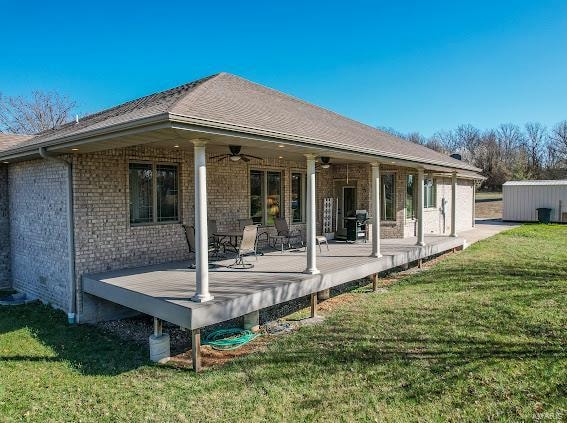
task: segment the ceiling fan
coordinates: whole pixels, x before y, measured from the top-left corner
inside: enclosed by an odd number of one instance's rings
[[[241,149],[241,146],[235,145],[229,145],[230,154],[224,154],[211,157],[211,159],[218,159],[217,161],[219,162],[223,160],[228,159],[235,162],[241,160],[245,162],[249,162],[251,158],[252,159],[263,160],[262,158],[255,156],[240,153]]]
[[[330,162],[331,158],[326,156],[321,156],[320,159],[321,164],[317,163],[317,168],[325,169],[329,169],[330,167]]]

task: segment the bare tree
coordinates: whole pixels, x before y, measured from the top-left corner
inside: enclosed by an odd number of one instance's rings
[[[455,133],[456,142],[458,146],[458,150],[466,161],[470,162],[475,162],[476,157],[475,157],[478,146],[480,142],[481,137],[480,131],[472,125],[468,124],[463,124],[465,125],[460,125],[456,128]]]
[[[539,178],[541,175],[543,164],[545,145],[547,141],[547,129],[539,123],[535,122],[530,122],[525,125],[526,141],[528,153],[528,167],[531,178]]]
[[[54,92],[33,91],[29,98],[19,96],[13,97],[0,95],[0,131],[21,134],[35,134],[40,132],[58,127],[69,121],[72,115],[72,111],[76,107],[76,103],[66,97]]]
[[[567,120],[563,120],[565,121],[560,122],[554,126],[551,132],[550,137],[551,144],[553,151],[557,154],[560,159],[567,161]]]

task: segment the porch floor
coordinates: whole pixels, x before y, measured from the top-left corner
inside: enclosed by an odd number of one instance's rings
[[[474,242],[514,226],[509,225],[491,224],[479,224],[472,230],[462,233],[457,238],[435,235],[426,236],[426,247],[416,247],[416,238],[382,240],[382,258],[370,258],[371,244],[330,243],[328,252],[324,245],[322,253],[317,252],[317,264],[320,274],[312,275],[303,273],[306,265],[306,255],[303,249],[282,253],[269,250],[255,262],[253,257],[248,259],[256,265],[250,270],[235,270],[224,267],[234,260],[225,260],[214,262],[219,266],[209,271],[210,290],[215,299],[205,303],[196,303],[189,300],[195,291],[195,271],[188,268],[189,262],[176,262],[83,276],[84,292],[161,319],[188,329],[194,329],[221,322],[264,308],[281,303],[406,264],[446,251],[467,245],[467,240]]]

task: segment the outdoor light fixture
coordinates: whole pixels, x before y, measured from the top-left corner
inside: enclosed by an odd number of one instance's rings
[[[278,145],[279,148],[283,148],[285,146],[281,144]]]
[[[80,149],[76,148],[73,148],[70,150],[74,151],[78,151]]]
[[[330,157],[324,156],[320,158],[321,162],[322,163],[321,168],[326,169],[330,168]]]
[[[174,148],[179,148],[179,145],[174,145]]]

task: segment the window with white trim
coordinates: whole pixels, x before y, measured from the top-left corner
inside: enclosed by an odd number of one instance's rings
[[[432,208],[436,207],[436,183],[435,179],[431,178],[426,178],[424,181],[424,208]]]

